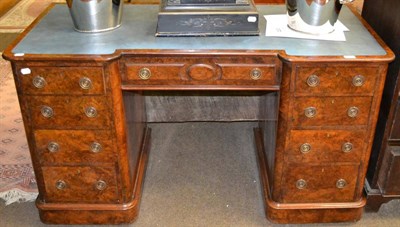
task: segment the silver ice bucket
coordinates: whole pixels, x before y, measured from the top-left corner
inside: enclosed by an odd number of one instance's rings
[[[314,34],[326,34],[334,31],[334,25],[336,22],[340,11],[343,4],[352,2],[355,0],[286,0],[286,4],[288,21],[288,26],[293,29],[297,31]]]
[[[67,0],[67,4],[74,24],[75,30],[82,32],[97,32],[108,31],[117,28],[121,25],[121,21],[123,8],[123,0]]]

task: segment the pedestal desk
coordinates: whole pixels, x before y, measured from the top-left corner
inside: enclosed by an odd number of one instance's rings
[[[280,223],[342,222],[360,220],[365,202],[362,192],[388,63],[395,57],[364,21],[347,7],[343,8],[339,19],[351,30],[346,33],[347,42],[323,41],[265,37],[265,19],[260,15],[261,36],[231,37],[155,38],[158,7],[145,5],[127,5],[124,10],[123,25],[114,31],[96,34],[75,33],[66,5],[52,5],[2,55],[11,61],[39,191],[36,203],[43,222],[72,224],[125,223],[134,221],[138,214],[142,187],[150,145],[151,130],[145,126],[151,112],[161,112],[148,104],[155,93],[160,97],[176,92],[182,96],[195,92],[207,97],[220,96],[227,100],[231,93],[233,99],[241,96],[259,101],[252,116],[234,116],[232,120],[257,121],[260,125],[254,130],[267,219]],[[259,14],[284,14],[286,8],[282,5],[258,6]],[[208,111],[212,113],[206,120],[228,120],[218,115],[219,111]],[[171,109],[185,108],[178,105]],[[159,101],[160,108],[166,103]],[[221,109],[232,108],[229,104]]]

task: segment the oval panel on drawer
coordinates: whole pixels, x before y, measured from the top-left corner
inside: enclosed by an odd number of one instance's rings
[[[295,98],[294,102],[294,106],[292,114],[294,126],[304,127],[311,126],[340,126],[363,125],[367,125],[368,123],[372,99],[372,97],[304,97],[300,98]],[[349,110],[352,110],[355,106],[357,110],[356,116],[352,117],[349,116]],[[307,115],[307,111],[311,108],[316,111],[314,115]]]
[[[346,65],[342,67],[338,66],[332,67],[298,67],[296,73],[295,90],[296,94],[314,94],[312,95],[321,94],[325,95],[327,94],[331,95],[336,94],[363,94],[372,96],[374,92],[377,76],[379,72],[377,67],[353,67]],[[318,83],[314,83],[317,79]],[[362,81],[359,79],[362,78]]]
[[[359,166],[358,164],[339,164],[313,165],[289,163],[288,162],[283,174],[282,202],[289,203],[328,202],[350,202],[354,200],[355,190],[357,185]],[[302,182],[300,189],[299,186],[299,182]],[[337,187],[339,183],[341,187]]]
[[[55,202],[100,203],[115,203],[118,199],[116,175],[115,169],[112,167],[90,167],[86,166],[66,167],[58,167],[42,167],[43,176],[45,184],[45,191],[46,189],[45,198],[46,202]],[[101,183],[101,188],[99,187],[99,183]]]
[[[48,164],[85,163],[93,163],[106,162],[110,163],[114,161],[115,157],[114,158],[112,139],[110,131],[106,130],[36,130],[34,133],[36,145],[36,149],[41,158],[40,159],[43,164]],[[52,152],[49,148],[49,143],[57,143],[58,147],[57,151]],[[100,144],[100,146],[97,150],[93,149],[94,144]]]
[[[101,94],[105,93],[105,88],[102,68],[97,67],[30,67],[31,73],[24,75],[20,73],[19,76],[22,86],[22,92],[28,94],[97,94]],[[37,86],[39,81],[41,86]],[[87,87],[82,87],[83,84]]]
[[[46,129],[93,129],[108,128],[110,124],[110,114],[106,97],[83,96],[79,97],[73,96],[32,96],[27,98],[32,117],[32,121],[35,128]],[[44,117],[41,110],[45,107],[50,107],[52,110],[52,117]],[[96,110],[96,117],[89,117],[85,114],[89,106]]]
[[[298,162],[344,162],[349,161],[358,162],[365,148],[365,131],[361,130],[356,131],[342,130],[292,130],[290,133],[290,140],[287,151],[289,161]],[[306,153],[301,149],[303,144],[308,144],[310,148]],[[352,144],[351,150],[344,150],[344,145],[348,144]]]
[[[220,79],[221,75],[221,74],[220,70],[217,70],[216,66],[211,65],[207,64],[194,64],[189,66],[186,70],[186,74],[184,79],[194,80],[201,81],[207,81]]]

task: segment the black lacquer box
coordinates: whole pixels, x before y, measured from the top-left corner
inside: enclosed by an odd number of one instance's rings
[[[259,18],[257,10],[252,0],[162,0],[160,6],[160,10],[158,14],[158,20],[156,36],[252,36],[259,35]]]

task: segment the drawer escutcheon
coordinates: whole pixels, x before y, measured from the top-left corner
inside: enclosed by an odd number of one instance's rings
[[[361,75],[357,75],[355,76],[354,76],[352,80],[352,84],[357,87],[362,87],[360,86],[364,85],[365,81],[365,77]]]
[[[308,86],[311,87],[316,87],[320,84],[320,80],[318,76],[314,74],[312,75],[310,75],[307,79],[306,81]]]
[[[98,114],[96,108],[95,108],[91,106],[87,107],[85,109],[85,115],[90,118],[98,117],[97,116]]]
[[[90,146],[90,150],[94,153],[98,153],[102,151],[102,149],[103,149],[101,144],[97,142],[93,142]]]
[[[347,185],[347,184],[346,180],[342,179],[338,179],[340,180],[337,180],[336,185],[337,188],[341,189],[346,187]]]
[[[299,179],[298,181],[297,179],[296,186],[298,189],[305,189],[307,186],[307,182],[303,179]]]
[[[52,153],[59,151],[60,147],[58,143],[51,141],[53,142],[49,142],[47,146],[48,151]]]
[[[347,142],[343,144],[342,147],[342,151],[346,153],[350,152],[353,148],[353,144],[349,142]]]
[[[150,69],[146,68],[141,68],[138,73],[139,78],[141,78],[143,80],[147,80],[151,77],[151,73]]]
[[[316,108],[314,107],[307,107],[304,111],[305,116],[309,118],[312,118],[316,116],[317,112]]]
[[[353,106],[354,107],[350,107],[347,112],[348,116],[352,118],[358,117],[357,116],[359,112],[359,109],[357,107]]]
[[[55,183],[57,184],[55,185],[57,189],[61,190],[65,189],[67,185],[65,181],[61,180],[59,180]]]
[[[79,84],[82,89],[87,90],[88,90],[92,88],[92,82],[90,78],[86,77],[82,77],[79,81]]]
[[[95,185],[96,189],[101,191],[105,189],[107,186],[106,182],[102,180],[98,180]]]
[[[312,149],[311,144],[307,143],[305,143],[301,145],[300,148],[300,152],[304,154],[309,153],[311,150]]]
[[[35,76],[32,81],[33,85],[37,88],[40,89],[46,86],[46,84],[47,84],[45,79],[43,77],[39,76]]]
[[[54,112],[52,108],[48,106],[42,106],[41,111],[42,116],[44,116],[46,118],[52,118],[50,117],[54,116]]]
[[[250,75],[253,80],[257,80],[261,78],[262,76],[262,72],[259,68],[255,68],[251,70]]]

